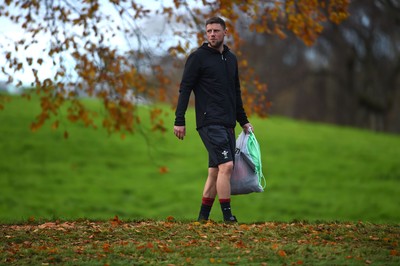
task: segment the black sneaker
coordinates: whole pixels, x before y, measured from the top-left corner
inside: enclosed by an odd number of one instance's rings
[[[199,222],[207,222],[208,220],[209,219],[200,214],[197,220]]]
[[[227,223],[237,223],[238,222],[235,216],[232,216],[227,219],[224,218],[224,222]]]

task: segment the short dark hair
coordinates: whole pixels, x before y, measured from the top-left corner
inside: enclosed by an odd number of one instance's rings
[[[218,17],[211,17],[213,18],[209,18],[206,22],[206,26],[210,24],[219,24],[223,27],[224,31],[226,28],[226,24],[224,20],[222,18]]]

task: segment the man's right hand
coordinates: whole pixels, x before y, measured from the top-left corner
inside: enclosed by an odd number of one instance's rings
[[[186,131],[185,126],[174,126],[174,132],[175,136],[182,140],[183,140],[185,135],[186,135]]]

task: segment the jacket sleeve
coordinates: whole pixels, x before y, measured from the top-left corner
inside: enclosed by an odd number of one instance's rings
[[[195,86],[197,82],[199,74],[200,68],[200,63],[198,58],[196,54],[192,53],[188,58],[185,65],[183,74],[182,79],[180,85],[178,102],[177,107],[175,113],[175,126],[185,126],[185,115],[188,105],[191,93]]]
[[[240,83],[238,71],[238,66],[236,66],[235,80],[236,96],[236,119],[239,123],[242,126],[248,123],[249,123],[248,119],[243,106],[243,103],[241,95]]]

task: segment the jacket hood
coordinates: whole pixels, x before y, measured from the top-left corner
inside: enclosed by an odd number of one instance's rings
[[[204,42],[200,48],[203,49],[205,49],[213,53],[219,53],[217,54],[221,53],[217,50],[213,48],[209,47],[207,42]],[[229,51],[230,50],[229,47],[224,44],[223,45],[224,48],[222,53],[225,53]]]

